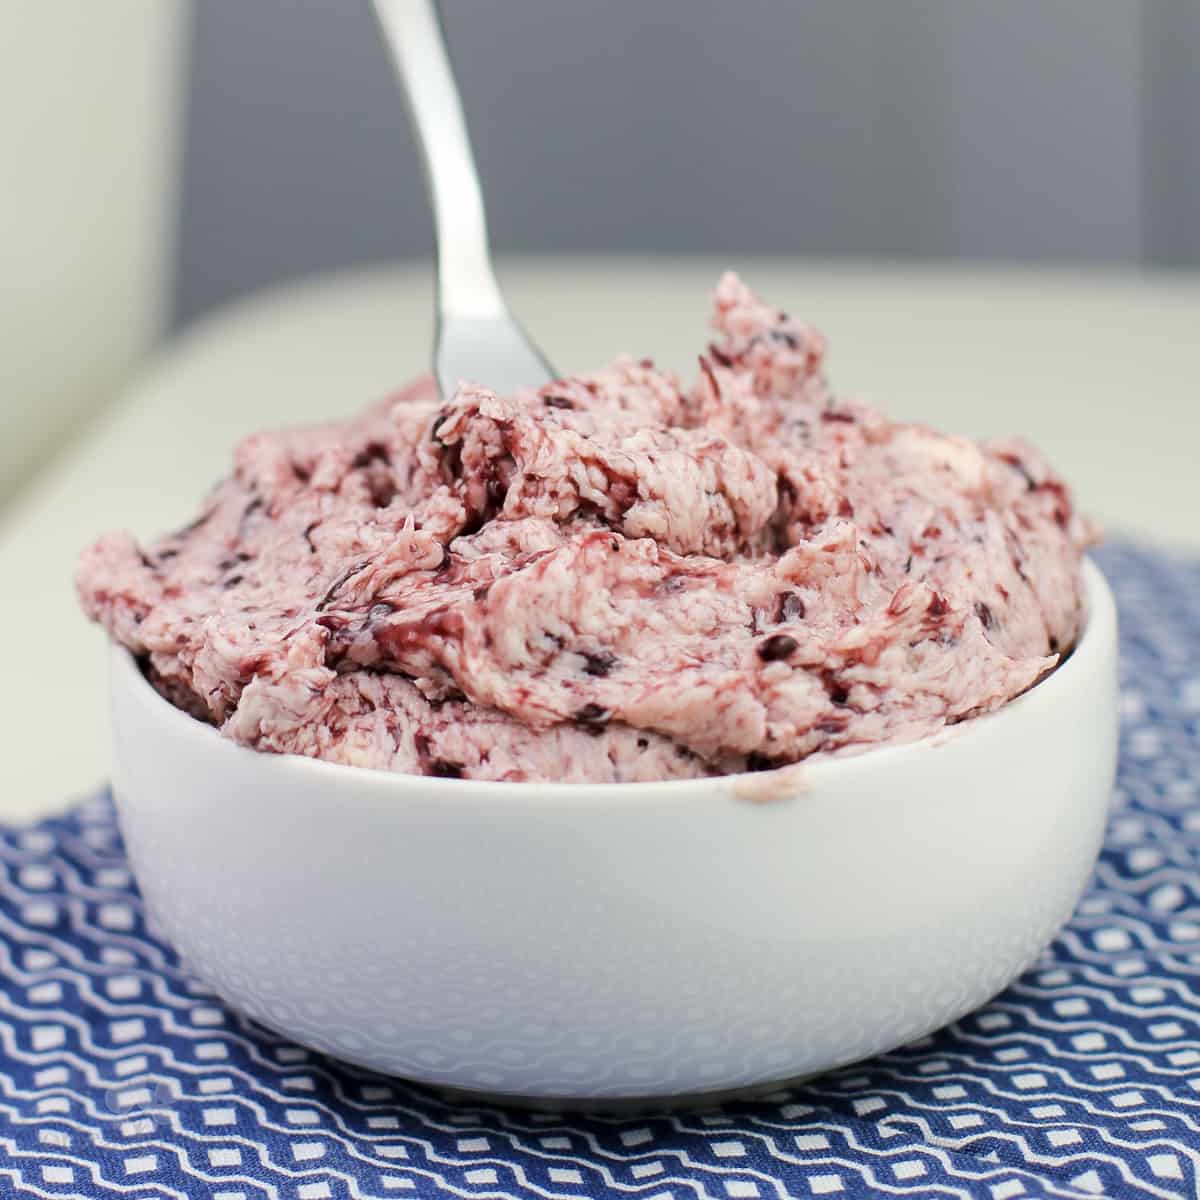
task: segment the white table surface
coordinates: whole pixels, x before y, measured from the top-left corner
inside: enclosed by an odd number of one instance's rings
[[[6,633],[0,707],[0,819],[24,819],[65,805],[106,779],[109,762],[104,638],[79,615],[70,582],[75,558],[83,544],[107,529],[125,526],[146,537],[189,519],[208,486],[227,470],[230,447],[239,435],[273,424],[314,421],[348,413],[421,369],[427,361],[430,332],[429,270],[413,265],[328,277],[262,295],[219,312],[177,342],[0,517],[0,625]],[[894,413],[973,435],[1024,433],[1039,443],[1074,484],[1083,505],[1114,531],[1200,550],[1200,346],[1200,274],[1142,275],[962,267],[860,266],[742,260],[739,269],[766,298],[826,330],[831,340],[830,374],[839,390],[861,393]],[[691,374],[706,333],[707,294],[725,263],[711,259],[513,261],[503,273],[516,309],[561,371],[587,370],[623,349]]]

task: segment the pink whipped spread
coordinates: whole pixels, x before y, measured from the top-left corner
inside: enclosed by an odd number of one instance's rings
[[[507,397],[467,383],[446,403],[426,378],[342,424],[250,436],[236,449],[233,475],[217,487],[195,522],[144,550],[128,534],[107,535],[82,556],[77,583],[85,611],[142,662],[147,677],[168,701],[248,747],[400,772],[487,780],[636,781],[762,770],[823,753],[917,738],[1004,704],[1043,677],[1072,646],[1081,626],[1080,557],[1091,536],[1064,485],[1032,447],[1016,441],[985,445],[890,420],[866,404],[831,394],[821,369],[825,346],[818,332],[761,303],[733,274],[716,290],[715,330],[692,387],[645,360],[620,359],[604,370]]]

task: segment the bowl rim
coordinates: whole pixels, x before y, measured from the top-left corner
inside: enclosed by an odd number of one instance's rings
[[[483,800],[490,804],[513,802],[576,806],[586,802],[622,803],[648,800],[694,802],[702,795],[733,795],[743,800],[776,798],[769,781],[780,779],[779,797],[801,792],[808,793],[825,783],[848,780],[930,752],[946,744],[1017,719],[1032,707],[1049,703],[1068,694],[1076,679],[1116,640],[1117,610],[1108,581],[1089,555],[1080,563],[1084,590],[1084,617],[1079,637],[1067,659],[1023,693],[993,711],[938,730],[919,739],[898,743],[883,743],[846,754],[818,754],[772,771],[669,780],[607,783],[497,781],[441,778],[331,762],[299,755],[261,752],[239,744],[171,704],[150,685],[129,650],[115,643],[111,648],[111,685],[114,692],[122,686],[152,719],[173,724],[180,735],[229,760],[255,761],[255,769],[274,773],[280,786],[299,776],[325,777],[331,791],[340,791],[338,803],[347,803],[346,791],[386,793],[393,803],[407,792],[425,797],[436,793],[439,804]]]

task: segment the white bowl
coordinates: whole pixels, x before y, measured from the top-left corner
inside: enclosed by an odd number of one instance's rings
[[[114,654],[115,792],[129,852],[149,908],[191,967],[233,1006],[301,1043],[371,1068],[442,1086],[525,1099],[665,1098],[744,1089],[817,1073],[891,1048],[938,1028],[984,1003],[1029,966],[1070,914],[1098,853],[1114,776],[1117,736],[1115,609],[1101,573],[1087,562],[1088,621],[1074,655],[1034,689],[994,714],[962,723],[924,741],[752,776],[621,785],[522,785],[413,777],[251,752],[177,710],[154,692],[125,651]]]

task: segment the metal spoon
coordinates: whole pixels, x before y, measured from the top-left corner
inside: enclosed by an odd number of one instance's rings
[[[437,254],[435,371],[443,397],[451,397],[462,380],[477,382],[502,394],[542,385],[556,374],[523,332],[507,308],[493,270],[482,193],[455,80],[449,62],[435,0],[373,0],[376,14],[388,42],[422,152],[435,225]]]

